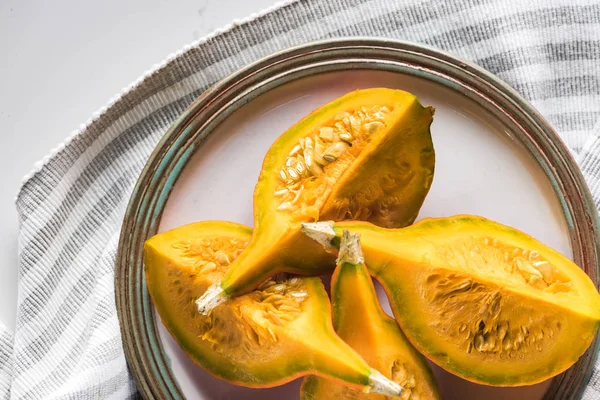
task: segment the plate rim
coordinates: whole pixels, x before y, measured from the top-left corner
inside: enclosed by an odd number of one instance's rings
[[[572,155],[550,124],[525,99],[506,83],[488,71],[470,62],[429,46],[387,38],[347,37],[315,41],[282,50],[265,57],[221,79],[199,96],[174,122],[158,143],[140,174],[129,201],[121,229],[115,267],[115,296],[125,355],[131,372],[142,395],[148,398],[185,398],[171,372],[156,330],[156,324],[143,273],[143,241],[155,233],[170,192],[190,157],[217,125],[248,101],[287,82],[307,76],[352,68],[393,70],[435,81],[471,99],[485,100],[482,106],[508,125],[515,125],[524,136],[517,137],[548,178],[559,201],[569,229],[569,235],[574,258],[592,278],[598,289],[600,280],[599,259],[600,238],[597,211],[583,176]],[[598,356],[599,340],[597,335],[589,349],[573,367],[553,379],[544,399],[578,398],[591,377],[594,361]],[[577,368],[585,370],[583,375],[574,374]]]

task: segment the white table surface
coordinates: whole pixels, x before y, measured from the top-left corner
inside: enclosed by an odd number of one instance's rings
[[[35,162],[40,160],[125,87],[172,52],[222,26],[273,5],[276,0],[126,0],[81,1],[74,0],[37,1],[5,0],[0,3],[0,181],[4,187],[0,191],[0,305],[0,321],[10,328],[14,329],[17,299],[18,255],[17,257],[18,221],[14,200],[23,177],[30,172]]]

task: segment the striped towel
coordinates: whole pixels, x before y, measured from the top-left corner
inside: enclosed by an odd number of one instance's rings
[[[554,0],[502,1],[480,0],[302,0],[283,3],[268,11],[236,23],[184,49],[134,83],[39,164],[26,179],[16,201],[20,222],[19,249],[19,294],[16,332],[9,332],[0,325],[0,397],[20,399],[99,399],[136,397],[136,389],[125,363],[114,300],[113,270],[121,220],[135,181],[153,148],[172,122],[195,98],[218,79],[259,58],[285,48],[317,39],[350,35],[390,37],[433,45],[479,64],[512,85],[554,125],[577,158],[599,205],[600,195],[600,3],[595,1]],[[600,400],[600,372],[597,368],[583,397],[587,400]]]

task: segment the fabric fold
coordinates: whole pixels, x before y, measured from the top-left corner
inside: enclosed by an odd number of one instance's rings
[[[10,398],[10,390],[12,379],[12,371],[13,359],[12,355],[13,341],[13,335],[4,324],[0,323],[0,395],[3,400]]]

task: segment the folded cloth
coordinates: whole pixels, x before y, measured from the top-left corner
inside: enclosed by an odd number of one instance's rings
[[[549,120],[578,159],[598,205],[600,198],[600,130],[592,131],[600,116],[600,4],[596,1],[553,0],[503,1],[479,0],[302,0],[287,2],[193,43],[135,82],[36,167],[24,183],[16,201],[20,222],[19,247],[19,293],[16,329],[12,334],[0,326],[0,395],[12,399],[107,398],[119,399],[136,396],[136,389],[124,358],[114,299],[113,272],[120,225],[133,185],[155,144],[182,111],[216,80],[270,53],[313,40],[341,36],[381,36],[430,44],[481,65],[514,87]],[[600,400],[600,373],[597,367],[583,398]]]

